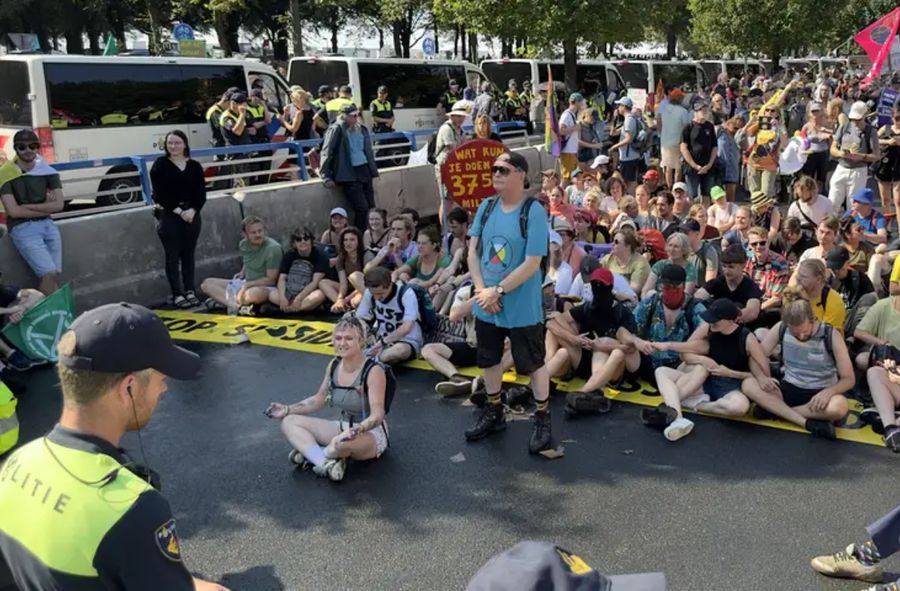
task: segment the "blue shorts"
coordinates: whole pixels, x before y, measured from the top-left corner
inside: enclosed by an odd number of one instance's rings
[[[62,246],[60,234],[57,225],[49,218],[42,218],[18,223],[10,229],[11,240],[20,254],[38,278],[53,273],[62,273]]]
[[[741,391],[742,380],[736,378],[717,376],[708,376],[702,387],[702,392],[709,396],[711,401],[716,401],[728,394],[735,391]]]

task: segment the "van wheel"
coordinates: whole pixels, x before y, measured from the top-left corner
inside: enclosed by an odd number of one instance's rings
[[[136,176],[132,177],[112,178],[102,180],[99,186],[99,191],[114,191],[113,193],[97,196],[95,201],[98,206],[122,205],[124,204],[141,202],[143,199],[140,182],[138,177],[136,168],[132,166],[122,166],[111,169],[107,174],[113,174],[129,172],[133,172]]]

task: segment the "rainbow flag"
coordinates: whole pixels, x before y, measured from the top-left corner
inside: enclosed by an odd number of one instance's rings
[[[550,66],[548,64],[547,68],[548,74],[545,124],[545,150],[554,157],[558,157],[561,152],[561,148],[559,132],[559,124],[557,116],[557,99]]]

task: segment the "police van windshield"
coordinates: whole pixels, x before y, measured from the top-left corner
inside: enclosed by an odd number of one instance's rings
[[[443,93],[447,91],[449,81],[453,79],[463,88],[467,83],[465,66],[420,63],[358,62],[361,98],[365,109],[377,95],[377,88],[382,85],[387,86],[390,99],[396,108],[423,108],[432,109],[436,107]]]
[[[31,103],[27,98],[30,91],[30,85],[26,63],[13,61],[0,61],[0,99],[0,126],[20,126],[27,127],[32,126]]]

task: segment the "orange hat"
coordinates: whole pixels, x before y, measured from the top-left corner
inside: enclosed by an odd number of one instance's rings
[[[683,91],[679,88],[675,88],[670,91],[670,97],[675,98],[682,98],[685,96]]]

